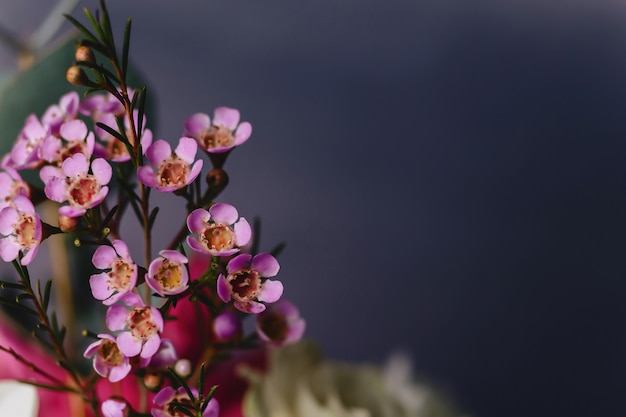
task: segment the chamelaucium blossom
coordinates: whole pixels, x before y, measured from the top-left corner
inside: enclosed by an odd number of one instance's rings
[[[187,225],[190,232],[199,236],[198,237],[188,236],[187,241],[188,245],[194,250],[201,253],[207,253],[213,256],[229,256],[238,252],[240,247],[245,246],[250,240],[252,233],[249,223],[242,217],[237,220],[239,216],[237,210],[231,205],[223,203],[217,203],[210,207],[208,211],[202,208],[199,208],[190,213],[187,219]]]
[[[8,167],[0,172],[0,210],[10,204],[16,196],[21,195],[30,198],[30,187],[27,182],[24,181],[17,171]]]
[[[142,358],[147,359],[156,353],[159,348],[161,340],[160,334],[163,330],[163,318],[160,312],[156,308],[146,306],[140,297],[134,293],[127,293],[122,296],[119,301],[129,307],[128,309],[118,303],[110,306],[106,314],[106,321],[107,327],[112,331],[125,330],[117,335],[117,344],[121,352],[128,357],[133,357],[138,355]]]
[[[155,406],[151,410],[152,417],[176,417],[183,414],[172,407],[172,403],[190,403],[190,399],[184,387],[180,387],[176,390],[169,386],[167,386],[160,390],[154,398],[153,402]],[[218,417],[220,408],[216,398],[211,398],[206,408],[202,413],[202,417]],[[189,387],[192,394],[197,397],[199,393],[197,389],[193,387]]]
[[[128,375],[132,368],[128,357],[121,352],[116,341],[116,338],[108,334],[98,334],[99,340],[90,344],[84,352],[84,358],[93,358],[93,367],[99,375],[106,378],[111,382],[117,382],[123,379]]]
[[[2,160],[2,167],[5,168],[9,167],[17,170],[35,168],[41,165],[43,161],[38,155],[39,146],[51,133],[49,127],[41,123],[39,119],[34,114],[30,114],[26,119],[24,125],[17,138],[10,152]]]
[[[61,163],[67,158],[77,153],[83,153],[89,160],[94,152],[95,140],[94,133],[89,131],[85,123],[81,120],[76,119],[60,124],[59,137],[51,135],[47,136],[41,143],[38,152],[39,157],[50,163],[56,162]]]
[[[162,296],[173,295],[179,294],[185,291],[188,287],[189,278],[187,269],[185,265],[188,263],[188,259],[178,251],[172,250],[161,250],[158,257],[151,262],[145,278],[148,285],[158,294]]]
[[[102,151],[109,160],[116,162],[124,162],[131,159],[125,144],[105,130],[96,125],[95,131],[99,138],[106,144]],[[151,129],[145,128],[147,121],[145,116],[139,134],[143,155],[152,143],[153,137]],[[106,125],[115,131],[119,130],[116,120],[116,115],[111,113],[107,113],[100,116],[97,122]],[[133,137],[131,134],[131,124],[128,117],[124,115],[124,125],[126,137],[130,140],[133,146]],[[133,113],[134,126],[138,126],[139,113],[136,109]]]
[[[36,212],[32,203],[27,197],[20,195],[16,195],[13,199],[11,204],[3,208],[0,212],[0,234],[4,236],[0,238],[0,257],[6,262],[10,262],[18,258],[20,252],[23,256],[19,262],[23,265],[28,265],[34,258],[37,252],[42,239],[42,224],[39,216]]]
[[[52,105],[45,111],[41,119],[43,124],[48,126],[52,134],[57,135],[59,132],[60,126],[65,122],[76,119],[80,102],[80,98],[77,92],[73,91],[62,96],[58,104]]]
[[[222,301],[228,302],[232,299],[236,308],[245,313],[258,314],[265,310],[266,306],[260,302],[270,303],[275,302],[282,296],[283,286],[280,281],[265,279],[275,276],[280,269],[279,262],[270,254],[262,253],[253,257],[249,254],[241,254],[230,260],[227,267],[228,276],[220,274],[217,282],[218,295]]]
[[[292,344],[300,340],[304,333],[306,326],[305,320],[300,315],[298,308],[291,302],[283,299],[271,305],[263,312],[256,316],[256,327],[257,333],[260,339],[274,346],[280,346],[288,344]]]
[[[111,398],[102,402],[101,407],[101,411],[104,417],[127,417],[129,408],[126,402],[115,398]]]
[[[137,266],[132,259],[127,245],[122,240],[115,240],[110,244],[113,246],[103,245],[99,246],[94,253],[92,258],[92,262],[95,267],[99,269],[110,269],[110,271],[97,274],[91,275],[90,280],[90,286],[94,297],[98,300],[102,300],[104,305],[110,305],[116,302],[120,297],[129,292],[135,287],[137,280]]]
[[[152,143],[146,151],[146,156],[152,166],[140,166],[137,170],[137,177],[143,184],[162,192],[172,192],[185,187],[195,180],[201,171],[203,164],[203,160],[195,160],[197,149],[197,144],[194,139],[186,137],[181,137],[177,148],[172,152],[169,143],[163,140],[158,140]]]
[[[59,214],[68,217],[80,217],[89,209],[99,205],[105,198],[109,190],[107,186],[112,176],[112,167],[102,158],[96,158],[90,163],[84,154],[78,153],[64,160],[60,169],[53,166],[44,166],[40,171],[40,177],[45,185],[44,192],[49,199],[59,202],[68,201],[69,205],[59,207]],[[88,173],[91,165],[92,174]]]
[[[189,117],[184,123],[184,135],[192,137],[196,139],[202,149],[209,153],[224,153],[242,144],[248,140],[252,132],[252,125],[248,122],[240,122],[240,113],[237,109],[226,107],[219,107],[215,109],[213,120],[205,113],[196,113]]]

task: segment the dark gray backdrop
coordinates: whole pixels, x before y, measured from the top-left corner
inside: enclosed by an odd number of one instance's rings
[[[158,136],[175,142],[182,131],[182,120],[195,111],[211,112],[218,104],[238,107],[255,128],[250,142],[233,153],[227,165],[232,187],[221,197],[249,217],[263,217],[262,247],[267,250],[282,239],[289,243],[280,259],[287,296],[298,303],[308,321],[308,335],[319,340],[331,358],[380,362],[397,347],[411,352],[418,373],[449,392],[470,415],[486,417],[567,416],[622,416],[625,364],[624,285],[626,145],[626,3],[616,1],[321,0],[304,2],[282,0],[176,1],[110,1],[111,12],[118,22],[134,16],[133,60],[145,73],[158,97]],[[0,24],[25,35],[45,13],[39,0],[15,1],[0,1]],[[165,237],[179,225],[167,219],[177,213],[173,206],[160,224]],[[0,49],[2,68],[13,65],[6,50]]]

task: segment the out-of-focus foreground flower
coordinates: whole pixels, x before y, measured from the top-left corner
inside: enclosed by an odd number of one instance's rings
[[[459,415],[439,395],[425,386],[419,384],[412,379],[409,360],[401,356],[392,357],[386,367],[382,368],[371,365],[359,365],[325,361],[317,348],[310,343],[303,342],[294,345],[270,351],[268,371],[262,374],[256,371],[243,368],[242,372],[250,382],[250,388],[245,395],[243,408],[245,417],[450,417]]]

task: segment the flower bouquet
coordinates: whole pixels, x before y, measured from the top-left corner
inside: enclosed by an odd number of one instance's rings
[[[0,414],[16,416],[205,416],[441,416],[453,413],[430,391],[412,382],[408,363],[395,361],[386,369],[326,362],[312,344],[300,342],[306,327],[297,307],[283,297],[283,284],[279,278],[281,243],[268,252],[259,251],[258,222],[250,222],[232,205],[218,199],[229,183],[225,165],[230,154],[251,137],[252,127],[235,108],[219,107],[211,114],[196,112],[181,123],[182,136],[173,142],[153,137],[148,88],[131,84],[131,19],[127,23],[119,45],[104,0],[97,12],[86,10],[83,21],[68,15],[67,19],[78,29],[79,37],[71,43],[74,59],[66,64],[66,80],[51,80],[69,88],[41,113],[29,113],[8,153],[2,156],[0,178],[0,258],[14,267],[16,279],[2,278],[0,300],[7,308],[0,326]],[[153,247],[160,213],[152,198],[157,193],[183,201],[185,209],[170,221],[181,225],[165,247]],[[49,245],[51,280],[32,277],[29,268],[41,259],[37,255],[41,245]],[[75,313],[70,308],[72,292],[86,307]],[[140,236],[128,231],[127,216],[139,226]],[[86,325],[79,339],[76,334],[77,319]]]

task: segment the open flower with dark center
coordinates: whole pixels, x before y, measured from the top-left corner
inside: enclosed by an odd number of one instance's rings
[[[154,406],[151,410],[152,417],[174,417],[190,415],[181,411],[179,407],[183,404],[188,404],[191,406],[191,400],[184,387],[179,387],[177,391],[169,385],[160,390],[153,399]],[[211,398],[207,406],[200,416],[205,417],[218,417],[220,408],[216,398]],[[192,394],[197,398],[199,394],[195,387],[189,387]],[[190,406],[187,410],[191,411],[193,410]]]
[[[26,197],[22,195],[18,195],[13,198],[11,203],[0,211],[0,235],[4,235],[0,239],[0,257],[6,262],[10,262],[18,258],[20,252],[23,256],[20,262],[23,265],[28,265],[32,260],[37,252],[42,239],[42,226],[41,221],[31,201]]]
[[[106,197],[108,193],[108,184],[112,176],[111,166],[102,158],[97,158],[90,164],[85,155],[80,152],[64,160],[60,169],[52,166],[45,166],[40,171],[40,178],[45,184],[44,190],[47,197],[52,200],[59,202],[67,201],[70,205],[59,207],[59,215],[70,217],[80,217],[89,209],[99,205]],[[92,174],[89,173],[90,165]]]
[[[137,266],[133,261],[127,246],[122,240],[113,240],[112,246],[104,245],[98,247],[94,253],[92,258],[92,262],[97,269],[107,269],[110,271],[92,275],[90,276],[90,285],[94,298],[102,300],[104,305],[110,305],[116,302],[120,297],[129,292],[135,287],[137,279]]]
[[[189,117],[184,124],[184,135],[192,137],[196,139],[203,150],[209,153],[221,153],[226,152],[237,146],[246,142],[251,135],[252,131],[252,125],[248,122],[239,123],[240,119],[240,113],[237,109],[225,107],[216,108],[212,122],[209,116],[204,113],[197,113]]]
[[[11,204],[16,195],[21,195],[30,198],[30,187],[28,183],[24,181],[16,170],[7,167],[5,170],[0,172],[0,209],[1,209]]]
[[[127,306],[116,304],[109,307],[106,316],[106,324],[111,331],[126,330],[118,334],[116,341],[121,352],[128,357],[133,357],[138,355],[145,359],[150,358],[158,351],[161,341],[160,334],[163,330],[163,319],[161,314],[156,308],[146,306],[138,295],[134,293],[126,293],[118,300]]]
[[[104,149],[101,149],[110,161],[121,162],[130,161],[130,155],[125,144],[105,130],[96,125],[95,131],[98,136],[104,143]],[[152,143],[153,136],[151,130],[145,128],[147,121],[144,116],[141,128],[141,132],[136,132],[140,136],[143,155]],[[111,113],[107,113],[100,116],[97,122],[106,125],[115,131],[119,130],[115,115]],[[131,131],[132,126],[129,117],[124,114],[124,123],[125,135],[129,140],[134,147],[133,136]],[[134,125],[137,126],[139,121],[139,110],[134,110],[133,115]]]
[[[277,301],[283,293],[283,286],[281,282],[267,279],[266,278],[275,276],[278,272],[280,267],[277,261],[272,255],[262,253],[253,257],[249,254],[241,254],[232,259],[227,266],[227,277],[220,273],[217,283],[218,295],[223,302],[228,302],[232,299],[236,308],[243,312],[256,314],[265,310],[266,306],[260,302],[271,303]]]
[[[249,224],[243,216],[237,220],[239,216],[237,210],[231,205],[223,203],[216,203],[207,210],[199,208],[190,213],[187,219],[187,225],[191,233],[197,234],[197,238],[193,236],[187,236],[187,242],[190,247],[197,252],[210,254],[214,256],[229,256],[239,251],[239,248],[247,244],[250,240],[252,232]]]
[[[81,120],[76,119],[64,123],[60,126],[59,137],[50,135],[43,140],[39,148],[38,153],[39,157],[48,162],[61,164],[66,159],[74,154],[81,153],[85,155],[87,159],[90,159],[93,153],[95,144],[95,138],[93,132],[89,131],[85,123]]]
[[[306,325],[305,321],[300,315],[298,308],[292,302],[285,300],[279,300],[278,302],[270,306],[263,312],[256,316],[256,329],[260,339],[272,345],[279,346],[295,343],[302,338]]]
[[[140,166],[137,170],[138,179],[145,185],[163,192],[171,192],[185,187],[195,180],[201,171],[203,164],[203,160],[198,160],[194,162],[197,151],[197,143],[192,138],[182,137],[173,153],[169,143],[163,140],[156,140],[146,151],[146,156],[152,166]]]
[[[188,259],[178,251],[172,250],[163,250],[159,252],[159,256],[151,262],[145,278],[148,285],[157,293],[162,296],[179,294],[185,291],[188,287],[189,276],[186,266]]]
[[[93,357],[93,366],[96,372],[103,377],[107,378],[111,382],[118,382],[127,376],[131,369],[129,358],[122,353],[117,345],[116,338],[108,334],[98,334],[99,340],[94,342],[88,346],[84,353],[84,358],[89,358]]]

